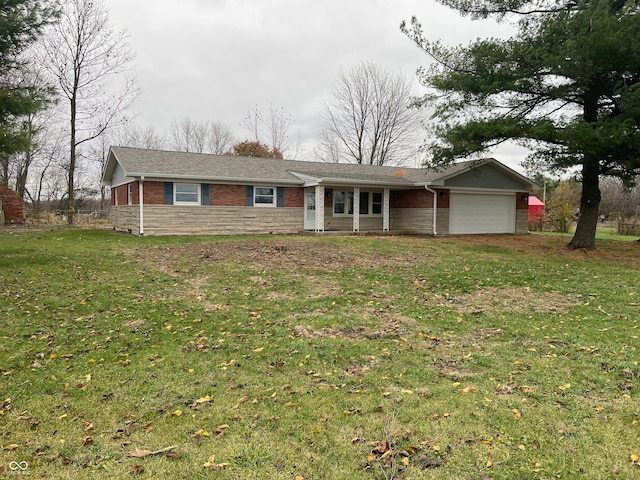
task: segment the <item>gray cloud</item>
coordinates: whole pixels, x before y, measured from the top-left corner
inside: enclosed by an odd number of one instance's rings
[[[131,45],[137,56],[133,70],[144,93],[137,105],[137,124],[163,130],[175,119],[186,117],[196,120],[220,120],[233,127],[239,138],[246,134],[239,122],[257,105],[265,111],[272,105],[292,115],[295,129],[300,128],[305,145],[311,146],[319,130],[319,113],[321,100],[329,95],[340,68],[347,69],[361,61],[372,61],[390,70],[403,71],[414,78],[417,67],[428,64],[428,57],[417,49],[399,30],[399,23],[417,14],[430,37],[451,44],[465,43],[479,37],[510,33],[509,27],[496,28],[495,24],[472,22],[434,2],[420,0],[219,0],[105,0],[115,27],[129,31]],[[514,159],[506,159],[513,167]]]

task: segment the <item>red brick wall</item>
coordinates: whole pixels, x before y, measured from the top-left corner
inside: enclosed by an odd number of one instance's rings
[[[235,185],[215,184],[210,186],[210,201],[211,205],[220,206],[246,206],[246,185]]]
[[[246,206],[246,185],[238,185],[213,184],[210,187],[210,205],[219,206]],[[144,181],[144,203],[148,205],[164,205],[164,182],[158,181]],[[285,187],[285,207],[304,207],[304,189],[296,187]],[[128,205],[127,190],[127,185],[122,185],[112,189],[111,204],[115,205],[116,196],[115,192],[117,189],[118,201],[118,205]],[[138,190],[138,182],[132,182],[132,204],[138,204],[139,195]]]
[[[117,197],[117,205],[121,206],[124,205],[128,205],[128,183],[111,189],[111,205],[116,205],[116,195]],[[132,182],[132,204],[138,204],[138,189],[137,182]]]
[[[25,220],[25,208],[24,203],[16,193],[5,185],[0,183],[0,198],[2,201],[2,209],[4,213],[4,218],[6,223],[16,222],[23,223]]]
[[[442,209],[440,208],[446,209],[450,208],[450,191],[445,189],[441,190],[437,189],[432,189],[437,192],[438,197],[437,201],[437,205],[438,209]]]
[[[518,192],[516,195],[516,209],[519,210],[528,210],[528,198],[529,194],[526,192]]]
[[[295,207],[304,208],[304,200],[305,194],[303,188],[291,187],[285,187],[285,194],[284,192],[285,200],[285,207]]]
[[[143,187],[144,200],[144,204],[151,205],[164,205],[164,182],[158,181],[145,181]]]
[[[420,189],[416,190],[408,190],[392,191],[390,195],[390,208],[433,208],[433,194],[424,189]],[[438,203],[438,208],[447,208],[441,204],[439,198]]]

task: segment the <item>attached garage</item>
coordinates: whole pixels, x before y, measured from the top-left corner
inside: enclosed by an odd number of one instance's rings
[[[449,233],[455,234],[516,233],[516,196],[513,192],[509,194],[471,193],[452,192],[450,198]]]

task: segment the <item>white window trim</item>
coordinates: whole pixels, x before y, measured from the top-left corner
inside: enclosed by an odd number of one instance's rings
[[[132,205],[133,203],[133,195],[132,188],[133,184],[132,183],[128,183],[130,184],[127,184],[127,205]]]
[[[174,182],[173,187],[173,201],[174,205],[190,205],[192,206],[201,204],[201,186],[199,183],[179,182]],[[178,191],[178,185],[197,185],[197,201],[177,201]]]
[[[263,185],[259,186],[254,186],[253,191],[253,206],[261,208],[272,208],[277,206],[277,188],[273,186],[266,186]],[[260,203],[256,202],[256,196],[266,196],[257,194],[257,190],[261,188],[272,189],[273,194],[272,197],[273,199],[272,203]]]

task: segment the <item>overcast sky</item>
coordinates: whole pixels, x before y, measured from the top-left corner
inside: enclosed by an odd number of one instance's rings
[[[173,120],[187,117],[193,120],[222,121],[232,127],[240,140],[249,137],[248,131],[241,126],[242,119],[257,105],[264,113],[272,106],[283,109],[293,118],[292,137],[295,130],[300,130],[307,160],[313,160],[313,142],[319,133],[321,101],[329,96],[341,68],[346,71],[359,62],[371,61],[390,71],[401,71],[414,78],[417,68],[428,64],[428,58],[399,31],[400,22],[418,16],[428,37],[453,45],[482,37],[508,34],[509,30],[490,21],[473,22],[430,0],[105,0],[114,28],[128,31],[130,44],[136,55],[134,73],[142,90],[142,96],[138,102],[136,124],[140,127],[152,126],[160,131],[165,131]],[[494,156],[515,169],[522,158],[522,150],[505,149]]]

